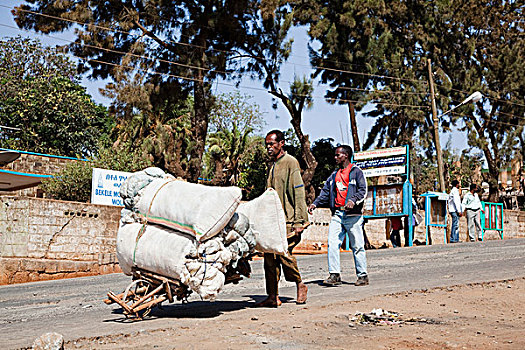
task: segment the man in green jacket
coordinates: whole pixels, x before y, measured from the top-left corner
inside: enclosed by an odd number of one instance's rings
[[[305,190],[298,161],[292,156],[287,154],[283,148],[285,142],[283,133],[278,130],[272,130],[267,134],[265,141],[267,152],[273,163],[268,169],[267,188],[274,188],[278,194],[282,204],[286,218],[289,256],[264,253],[264,264],[267,298],[256,305],[263,307],[277,307],[281,305],[278,295],[278,285],[282,268],[286,281],[295,282],[297,286],[296,304],[305,304],[307,297],[307,287],[302,281],[296,259],[292,254],[292,249],[300,243],[302,231],[309,225],[305,195]]]

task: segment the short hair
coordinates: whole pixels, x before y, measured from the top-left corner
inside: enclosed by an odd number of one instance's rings
[[[267,133],[266,137],[267,137],[273,134],[276,135],[276,142],[285,141],[285,137],[284,133],[280,130],[274,129],[276,130],[271,130],[271,131]]]
[[[473,182],[470,186],[470,190],[476,190],[477,189],[477,185],[474,183]]]
[[[456,187],[459,183],[460,182],[456,179],[453,179],[451,183],[452,187]]]
[[[353,150],[351,146],[347,145],[340,145],[335,148],[337,149],[341,149],[343,153],[345,153],[347,155],[348,159],[352,159],[351,158],[353,154]]]

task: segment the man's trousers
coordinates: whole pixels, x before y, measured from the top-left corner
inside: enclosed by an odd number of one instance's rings
[[[288,248],[289,256],[285,256],[267,253],[264,254],[264,266],[267,295],[278,295],[278,286],[282,269],[286,281],[298,283],[302,281],[298,267],[296,258],[292,255],[292,251],[299,243],[301,239],[301,235],[294,235],[288,238]],[[288,230],[289,234],[293,230],[289,226]]]

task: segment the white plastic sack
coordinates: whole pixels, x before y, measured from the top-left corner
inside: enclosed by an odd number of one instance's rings
[[[278,195],[275,190],[270,188],[257,198],[245,203],[241,203],[237,209],[237,211],[247,216],[251,226],[255,234],[257,244],[255,248],[259,251],[267,253],[273,253],[281,255],[287,255],[288,248],[286,222],[284,211]]]
[[[139,199],[135,206],[139,213],[147,217],[148,222],[159,224],[195,236],[200,242],[213,237],[223,229],[233,215],[240,202],[242,195],[241,189],[237,187],[214,187],[174,180],[160,179],[155,179],[147,186],[141,190]]]
[[[165,276],[181,280],[182,283],[186,283],[188,276],[185,265],[187,254],[196,247],[196,240],[190,236],[168,229],[159,226],[147,225],[143,234],[136,245],[137,236],[142,229],[143,225],[139,223],[128,223],[120,226],[117,236],[117,257],[122,271],[127,275],[131,275],[132,271],[134,255],[135,257],[135,265],[140,268],[146,270]]]

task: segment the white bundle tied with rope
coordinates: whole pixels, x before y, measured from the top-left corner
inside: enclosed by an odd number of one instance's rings
[[[135,267],[179,280],[204,299],[214,300],[225,283],[225,274],[229,268],[235,268],[240,259],[248,257],[254,250],[256,243],[255,234],[246,215],[233,212],[238,205],[240,189],[214,187],[191,184],[176,180],[156,168],[148,168],[129,177],[120,190],[126,207],[122,210],[121,221],[117,238],[117,257],[124,274],[131,275]],[[214,212],[210,219],[209,212]],[[210,195],[206,196],[208,189]]]

